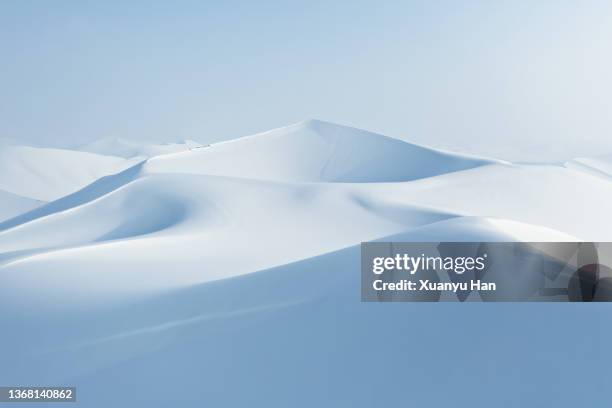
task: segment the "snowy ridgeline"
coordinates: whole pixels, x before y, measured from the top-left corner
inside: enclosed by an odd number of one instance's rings
[[[612,239],[612,158],[580,158],[561,165],[523,165],[445,152],[356,129],[318,121],[310,121],[207,147],[191,142],[157,145],[109,139],[83,147],[82,151],[0,145],[0,321],[3,331],[0,368],[0,384],[41,385],[76,384],[81,406],[380,406],[401,401],[395,393],[371,391],[403,389],[409,381],[415,406],[451,404],[453,395],[469,396],[473,406],[483,406],[514,388],[534,383],[522,393],[537,392],[546,381],[560,389],[573,386],[573,375],[558,377],[555,366],[519,371],[494,372],[498,381],[491,382],[489,369],[478,359],[471,333],[482,332],[479,321],[486,320],[486,338],[479,337],[478,348],[496,361],[495,366],[523,364],[530,368],[544,348],[549,355],[564,352],[573,365],[589,373],[589,356],[567,353],[575,347],[565,333],[568,318],[578,331],[605,311],[595,309],[587,320],[576,311],[564,309],[565,318],[537,326],[532,319],[546,319],[551,309],[501,306],[470,311],[470,320],[460,308],[441,306],[434,310],[407,304],[381,308],[359,303],[359,242],[374,240],[415,241],[607,241]],[[533,335],[517,341],[524,354],[495,353],[509,333],[527,330]],[[449,391],[433,395],[418,391],[427,378],[438,378]],[[584,396],[601,393],[596,381],[585,382]],[[568,406],[572,397],[552,397],[551,406]],[[489,385],[477,393],[470,392],[475,384]],[[491,310],[503,313],[501,320]]]

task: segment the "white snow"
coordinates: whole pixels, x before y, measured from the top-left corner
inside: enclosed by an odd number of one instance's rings
[[[165,173],[172,172],[206,174],[292,182],[384,182],[407,181],[500,162],[493,160],[448,153],[424,147],[365,131],[316,120],[310,120],[290,126],[255,135],[217,144],[187,152],[155,158],[147,164],[148,171]]]
[[[254,396],[268,395],[266,406],[384,406],[398,400],[388,395],[372,395],[372,388],[404,390],[409,375],[415,385],[434,377],[458,390],[488,381],[488,372],[464,378],[448,374],[449,345],[469,350],[473,338],[466,334],[478,329],[478,314],[486,318],[488,312],[472,310],[470,321],[457,309],[443,307],[425,312],[419,304],[369,305],[359,303],[359,243],[374,240],[419,241],[604,241],[612,239],[612,179],[569,165],[523,165],[444,152],[351,128],[318,121],[309,121],[209,147],[145,155],[146,149],[118,150],[99,143],[97,153],[155,156],[143,161],[50,149],[12,148],[0,154],[0,188],[23,197],[55,200],[0,223],[0,326],[4,329],[2,348],[13,352],[0,355],[0,366],[14,368],[0,371],[0,384],[73,384],[79,387],[79,402],[85,406],[116,406],[107,390],[113,388],[125,406],[251,406]],[[522,319],[545,311],[507,308],[505,318],[487,320],[488,336],[480,347],[494,353],[506,330],[521,330]],[[546,331],[565,330],[562,319],[552,320],[546,325],[531,327],[530,346]],[[418,407],[444,400],[431,394],[426,401],[414,394],[411,398]],[[496,370],[505,384],[521,380]],[[512,358],[502,353],[495,360],[502,366]],[[607,168],[589,161],[589,165],[603,173]],[[378,360],[373,354],[392,357],[392,361]],[[436,354],[425,356],[417,350],[435,350]],[[573,365],[586,367],[577,354]],[[448,326],[456,329],[449,340]]]
[[[592,174],[599,175],[605,177],[612,177],[612,155],[604,155],[595,157],[579,158],[572,160],[566,163],[565,166],[569,168],[574,168],[588,172]]]
[[[163,143],[148,141],[134,141],[121,138],[108,138],[101,139],[79,147],[76,150],[104,155],[124,157],[124,158],[143,157],[151,157],[159,155],[173,153],[197,148],[203,146],[199,143],[192,140],[186,140],[173,143]]]
[[[74,192],[101,177],[122,170],[133,163],[121,158],[61,149],[9,145],[0,147],[0,189],[19,196],[43,201],[51,201]]]
[[[5,191],[0,190],[0,222],[10,219],[20,214],[31,210],[45,203],[44,202],[19,196]]]

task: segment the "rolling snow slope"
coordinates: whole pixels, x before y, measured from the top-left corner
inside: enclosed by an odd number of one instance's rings
[[[25,212],[29,211],[42,205],[45,202],[19,196],[5,191],[0,190],[0,223]]]
[[[68,150],[9,145],[0,147],[0,189],[13,194],[26,198],[43,201],[51,201],[76,191],[99,178],[122,170],[133,163],[121,158]]]
[[[202,146],[200,143],[191,140],[187,140],[173,143],[139,142],[118,138],[108,138],[99,140],[77,148],[76,150],[104,155],[115,156],[126,158],[141,157],[151,157],[159,155],[185,151]]]
[[[566,163],[565,166],[569,168],[574,168],[597,175],[605,177],[612,177],[612,155],[604,155],[604,156],[584,158],[578,158],[573,160]]]
[[[146,164],[150,172],[171,172],[192,173],[293,182],[388,182],[407,181],[500,162],[493,160],[448,153],[423,147],[369,132],[316,120],[310,120],[290,126],[235,140],[215,144],[192,151],[157,158]]]
[[[442,152],[363,131],[315,120],[208,147],[155,156],[98,179],[81,189],[0,223],[0,326],[3,330],[0,366],[0,384],[69,384],[78,386],[78,406],[237,406],[296,407],[329,406],[363,407],[392,405],[445,406],[467,399],[473,407],[487,407],[501,398],[512,406],[523,406],[546,389],[565,389],[563,393],[550,393],[546,401],[552,406],[567,407],[605,400],[604,376],[592,367],[612,364],[612,358],[598,339],[611,334],[605,308],[559,310],[557,305],[470,305],[360,304],[359,242],[374,240],[417,241],[541,241],[610,240],[612,236],[612,180],[577,166],[521,165]],[[444,391],[434,395],[423,391],[433,378],[444,384]],[[570,335],[586,333],[579,348]],[[578,379],[583,387],[571,393]],[[563,369],[569,363],[577,370]]]

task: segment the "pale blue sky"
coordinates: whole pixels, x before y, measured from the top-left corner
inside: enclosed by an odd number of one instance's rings
[[[210,142],[247,135],[312,117],[362,128],[421,143],[507,158],[556,160],[581,155],[612,152],[612,2],[604,1],[401,1],[394,2],[336,1],[281,2],[201,1],[41,1],[9,0],[0,2],[0,136],[48,145],[74,145],[105,137],[118,137],[169,140],[190,138]]]

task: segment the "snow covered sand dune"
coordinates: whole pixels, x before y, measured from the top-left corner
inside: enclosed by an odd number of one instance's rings
[[[0,231],[14,227],[44,216],[68,210],[101,197],[109,193],[133,180],[141,174],[141,168],[145,161],[141,161],[117,173],[102,177],[78,191],[65,196],[33,210],[31,210],[0,223]]]
[[[148,163],[147,167],[150,172],[174,172],[208,174],[292,182],[388,182],[413,180],[494,163],[503,163],[500,161],[448,153],[412,144],[378,134],[316,120],[309,120],[297,124],[183,153],[158,157]]]
[[[288,305],[316,299],[331,290],[330,294],[334,294],[333,287],[344,283],[352,287],[358,287],[360,275],[354,272],[359,260],[359,245],[353,245],[346,248],[259,270],[253,267],[256,277],[252,278],[248,275],[209,282],[217,290],[215,295],[202,296],[199,302],[191,303],[183,298],[183,293],[209,291],[209,285],[200,283],[174,288],[166,281],[165,290],[144,291],[143,286],[147,286],[146,280],[154,278],[155,253],[149,254],[150,276],[143,275],[138,284],[129,285],[128,277],[122,274],[121,281],[122,288],[113,289],[111,285],[117,285],[118,281],[108,282],[103,302],[97,301],[96,295],[102,293],[95,286],[105,285],[103,277],[95,281],[96,276],[87,269],[79,270],[88,280],[81,280],[81,286],[64,287],[70,281],[60,274],[52,277],[61,281],[63,285],[55,285],[51,282],[44,282],[43,275],[31,280],[19,273],[11,279],[10,273],[3,276],[14,282],[22,278],[24,282],[32,280],[44,283],[44,290],[29,294],[25,302],[10,294],[18,288],[21,296],[27,292],[27,287],[3,287],[0,299],[3,311],[15,306],[18,301],[25,306],[13,309],[3,317],[17,324],[26,316],[44,320],[65,319],[64,325],[72,327],[68,332],[77,331],[79,335],[70,334],[74,347],[81,343],[100,342],[119,337],[121,332],[142,332],[147,327],[155,327],[190,318],[195,310],[205,310],[210,317],[273,305]],[[434,238],[452,241],[506,241],[532,239],[559,241],[572,241],[573,237],[548,229],[506,220],[480,217],[455,217],[378,238],[382,241],[422,242]],[[162,299],[172,298],[174,302],[183,303],[180,308],[171,308],[144,316],[126,326],[124,319],[116,315],[102,326],[98,320],[76,325],[68,317],[79,316],[82,312],[73,304],[76,298],[82,303],[85,299],[78,293],[87,294],[88,315],[93,316],[99,313],[123,313],[141,302],[150,303]],[[71,348],[65,337],[61,343],[44,346],[51,349]],[[235,286],[244,287],[244,293],[226,294],[226,285],[233,291]],[[203,271],[211,267],[204,257],[200,266]],[[130,295],[126,297],[116,297],[116,291],[126,291]],[[27,340],[48,342],[49,338],[35,338]],[[257,281],[257,287],[246,282]],[[56,270],[51,262],[49,269]],[[80,280],[76,274],[71,279]],[[93,330],[95,334],[83,334]],[[357,290],[352,296],[359,296]],[[20,336],[19,331],[14,334]]]
[[[569,168],[573,168],[587,172],[604,177],[612,177],[612,155],[604,155],[604,156],[584,158],[578,158],[565,163],[565,166]]]
[[[612,183],[588,173],[551,165],[515,165],[490,161],[483,165],[408,182],[352,183],[300,182],[304,169],[300,160],[283,164],[297,180],[281,182],[210,175],[197,163],[215,162],[215,148],[166,155],[144,160],[119,173],[103,177],[81,190],[0,224],[0,275],[4,280],[4,302],[30,302],[32,298],[49,307],[58,307],[57,298],[79,305],[85,292],[91,302],[157,292],[245,274],[309,258],[402,231],[429,231],[429,239],[438,240],[455,230],[455,238],[467,237],[460,224],[439,222],[465,216],[485,216],[517,221],[528,226],[527,233],[513,239],[551,240],[537,231],[549,231],[557,239],[606,240],[610,230],[609,203],[612,199]],[[262,145],[276,153],[278,140],[286,150],[292,141],[302,148],[311,142],[301,132],[314,126],[330,131],[307,135],[315,138],[333,140],[339,132],[348,144],[351,129],[313,121],[286,128],[277,139],[277,131],[222,144],[242,153],[241,143],[253,144],[260,139]],[[453,156],[424,151],[424,163],[437,170],[456,160]],[[486,237],[501,236],[508,225],[497,223],[486,223]],[[367,143],[388,143],[391,139],[366,133]],[[356,174],[369,168],[369,163],[351,158]],[[108,271],[130,270],[121,276],[121,285],[109,278]],[[383,162],[387,172],[395,171],[394,162]],[[266,170],[279,163],[271,161],[259,163]],[[29,288],[27,282],[44,282],[46,286]],[[355,143],[361,147],[363,133],[357,132]],[[258,153],[264,157],[269,153],[262,146]],[[251,176],[257,175],[260,167],[253,167]]]
[[[567,233],[584,241],[609,241],[612,234],[612,214],[610,210],[612,199],[612,181],[582,171],[549,165],[505,165],[503,166],[489,166],[406,183],[363,185],[355,185],[356,189],[365,188],[373,194],[384,194],[388,200],[408,202],[429,208],[434,208],[453,213],[475,216],[488,216],[511,219],[530,224],[543,226]]]
[[[610,224],[603,222],[609,214],[608,204],[612,198],[612,185],[597,177],[553,166],[489,166],[408,183],[283,183],[191,174],[148,174],[144,163],[122,173],[99,181],[111,186],[90,196],[92,186],[62,200],[73,205],[60,206],[58,212],[50,212],[51,204],[24,215],[25,222],[15,227],[8,223],[0,234],[0,244],[5,255],[0,257],[3,273],[15,276],[15,282],[31,279],[47,280],[46,268],[59,269],[51,278],[61,277],[68,292],[85,285],[92,291],[109,290],[103,283],[108,269],[129,267],[131,272],[119,288],[110,288],[114,294],[130,290],[130,285],[141,291],[188,285],[237,275],[314,256],[365,241],[461,215],[486,215],[513,220],[558,231],[579,239],[596,240],[608,236]],[[590,200],[570,200],[568,191]],[[166,271],[176,265],[179,272],[169,275]],[[140,281],[145,275],[149,278],[144,284]],[[541,189],[541,182],[546,183],[546,190]],[[531,240],[541,240],[535,233]],[[443,227],[452,231],[455,227]]]
[[[66,294],[87,292],[89,296],[108,291],[113,296],[123,292],[159,290],[224,278],[306,258],[414,227],[449,218],[455,215],[412,205],[388,202],[382,197],[324,184],[303,185],[185,174],[157,175],[141,177],[101,197],[67,210],[48,215],[0,232],[0,247],[9,255],[0,260],[0,273],[7,281],[6,292],[12,284],[19,285],[32,280],[47,282],[47,288],[36,297],[57,296],[48,288],[58,279]],[[108,269],[130,268],[130,276],[123,276],[119,287],[107,282]],[[49,269],[56,271],[51,276],[47,273]]]
[[[22,197],[18,195],[0,190],[0,222],[10,219],[20,214],[31,210],[44,204],[43,201]]]
[[[446,401],[443,397],[418,392],[419,386],[434,377],[449,384],[445,388],[481,407],[493,395],[516,398],[511,390],[527,378],[535,379],[556,370],[569,361],[586,369],[588,357],[564,340],[565,319],[574,319],[575,312],[565,310],[563,318],[535,328],[529,321],[546,319],[552,311],[550,305],[535,309],[518,305],[496,307],[494,320],[486,308],[459,309],[442,305],[426,309],[418,305],[368,305],[359,303],[359,247],[352,247],[248,275],[126,300],[92,305],[85,311],[73,307],[59,311],[43,307],[32,309],[22,308],[4,316],[2,323],[7,330],[4,344],[35,352],[3,356],[7,365],[19,361],[10,377],[14,381],[78,383],[80,403],[86,406],[106,406],[113,401],[103,389],[112,387],[125,406],[196,405],[202,401],[220,406],[240,406],[264,395],[267,406],[294,406],[303,407],[343,400],[346,406],[369,406],[394,401],[398,396],[373,392],[371,388],[405,387],[408,380],[411,385],[411,401]],[[546,337],[556,335],[560,352],[550,351],[551,357],[563,355],[562,361],[527,373],[504,372],[480,362],[478,356],[494,353],[496,364],[510,364],[498,348],[509,347],[502,339],[513,330],[527,330],[524,344],[513,344],[526,350],[518,363],[527,363],[531,357],[527,350],[546,348]],[[501,240],[528,238],[539,235],[537,228],[512,223],[505,233],[497,233],[499,220],[463,218],[451,221],[453,229],[438,229],[446,234],[437,238],[459,238]],[[387,239],[421,241],[430,237],[429,232],[407,232]],[[22,338],[32,324],[50,335]],[[571,384],[579,373],[557,377],[557,384]],[[139,393],[133,390],[147,390],[153,384],[164,385],[163,389]],[[471,386],[475,381],[483,391],[474,396]],[[557,239],[556,234],[544,231],[544,239]],[[241,392],[228,392],[228,380]],[[482,330],[481,319],[487,319],[487,330]],[[573,330],[585,329],[578,320]],[[497,381],[489,380],[493,370]],[[355,387],[366,381],[369,387]],[[588,392],[597,391],[587,385]]]
[[[19,145],[16,141],[0,140],[0,223],[9,220],[68,194],[75,192],[107,174],[112,174],[130,166],[135,162],[119,158],[67,150],[36,147]]]
[[[604,387],[588,373],[593,362],[611,362],[591,335],[592,343],[579,348],[565,337],[566,330],[604,330],[591,324],[606,314],[607,308],[591,309],[586,319],[582,311],[551,305],[498,305],[481,309],[473,305],[361,304],[360,299],[359,242],[373,240],[422,241],[546,241],[611,240],[612,181],[579,168],[545,165],[521,165],[442,152],[366,132],[317,121],[309,121],[262,134],[192,150],[133,160],[118,173],[105,175],[80,190],[0,223],[0,325],[4,328],[0,361],[0,384],[76,384],[80,406],[187,406],[331,406],[364,407],[394,404],[408,388],[410,401],[418,406],[449,405],[458,399],[470,399],[472,406],[484,407],[501,398],[519,407],[547,383],[563,389],[574,386],[580,375],[581,394],[601,399]],[[551,394],[550,405],[584,403],[575,394]],[[445,392],[434,395],[421,391],[433,378],[445,384]],[[525,365],[531,370],[498,370]],[[568,360],[577,371],[563,372]],[[504,353],[507,348],[523,350],[519,353]],[[508,334],[527,333],[522,340]],[[541,360],[546,353],[546,364],[532,364]]]
[[[7,145],[0,147],[0,190],[15,194],[22,197],[42,201],[51,201],[78,190],[103,176],[117,172],[133,164],[122,158],[98,155],[89,153],[60,149]]]
[[[121,157],[125,158],[144,157],[151,157],[159,155],[184,151],[202,146],[200,143],[192,140],[186,140],[173,143],[163,143],[138,141],[138,142],[120,138],[106,138],[79,147],[74,150],[76,150],[104,155]]]

